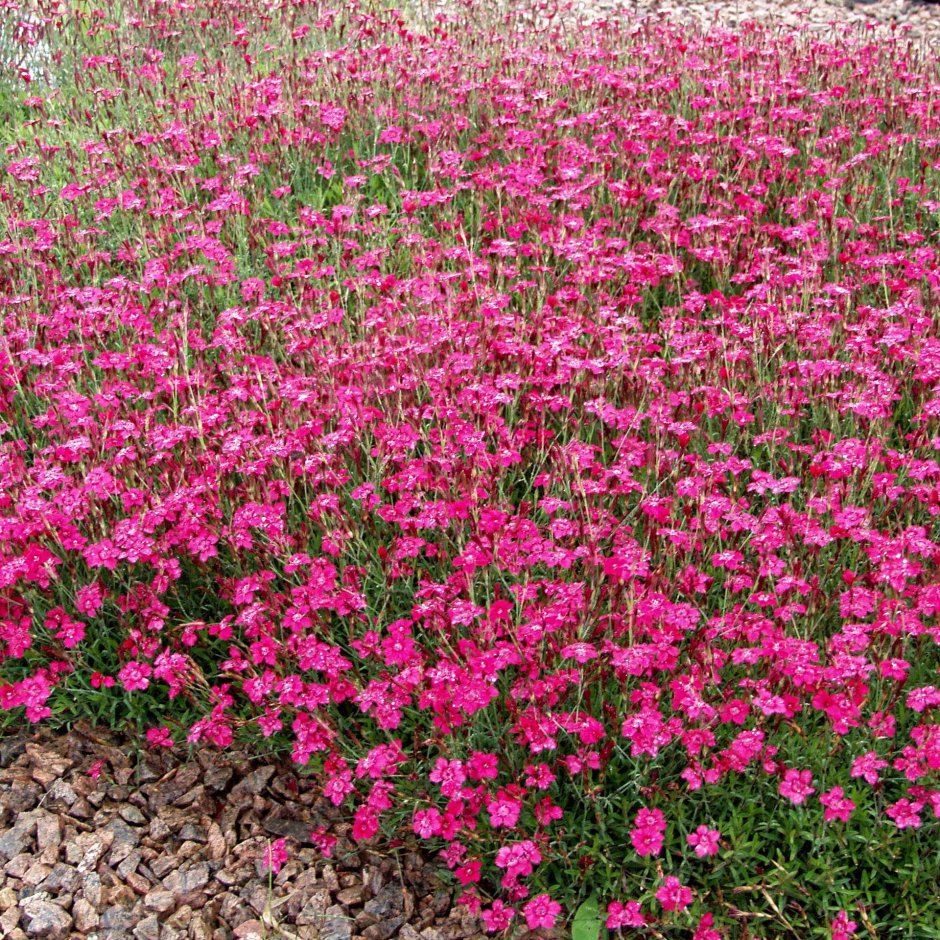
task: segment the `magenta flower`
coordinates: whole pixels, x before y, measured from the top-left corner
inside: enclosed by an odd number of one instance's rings
[[[148,743],[153,747],[159,747],[172,748],[174,745],[173,737],[169,728],[164,726],[147,729],[146,736]]]
[[[440,757],[428,777],[431,781],[439,784],[443,797],[454,797],[459,795],[463,784],[466,779],[466,772],[463,762],[458,760],[450,761]]]
[[[843,910],[839,912],[830,925],[831,936],[831,940],[848,940],[856,934],[857,927],[857,923],[849,919],[847,912]]]
[[[515,911],[497,898],[489,907],[481,910],[480,915],[487,933],[500,933],[509,927],[515,915]]]
[[[102,759],[97,759],[89,767],[86,774],[94,779],[99,778],[106,763],[106,761]]]
[[[135,661],[130,661],[118,673],[118,679],[126,691],[130,692],[140,690],[146,690],[150,684],[149,677],[152,673],[152,667],[148,664]]]
[[[811,786],[812,776],[811,771],[800,771],[793,769],[786,771],[778,789],[779,793],[796,805],[801,805],[816,790]]]
[[[421,838],[428,839],[440,834],[442,828],[441,815],[438,809],[432,807],[425,810],[419,810],[415,812],[413,820],[413,831]]]
[[[310,838],[318,848],[322,856],[327,859],[332,857],[333,851],[337,841],[337,837],[328,831],[326,827],[321,826],[315,829],[310,832]]]
[[[924,804],[917,800],[911,800],[903,797],[891,805],[885,811],[887,816],[893,820],[898,829],[915,828],[921,828],[922,822],[920,814]]]
[[[874,751],[870,751],[865,754],[855,759],[850,772],[853,778],[861,777],[868,783],[873,786],[879,781],[879,771],[888,766],[888,762],[879,758]]]
[[[721,837],[721,833],[717,830],[713,830],[706,826],[700,825],[695,831],[687,836],[687,843],[693,847],[696,855],[701,858],[717,854],[719,847],[719,841]]]
[[[631,830],[630,835],[631,841],[635,850],[639,856],[644,857],[659,855],[662,849],[665,834],[660,830],[652,827],[639,827]]]
[[[713,928],[714,922],[714,915],[709,912],[702,916],[695,930],[692,940],[722,940],[722,935],[718,930]]]
[[[490,823],[493,828],[514,828],[518,820],[523,805],[517,800],[511,798],[501,792],[492,800],[487,803],[487,810],[489,814]]]
[[[623,927],[642,927],[648,924],[637,901],[628,901],[624,903],[614,901],[607,905],[605,926],[610,930],[617,930]]]
[[[18,26],[4,84],[16,113],[0,165],[0,700],[10,723],[140,710],[150,749],[185,740],[205,751],[260,742],[309,771],[309,794],[280,773],[271,786],[324,801],[352,826],[310,836],[324,856],[377,835],[433,847],[488,931],[555,924],[604,854],[608,789],[639,794],[626,848],[650,874],[660,919],[700,940],[740,933],[728,906],[738,865],[693,893],[670,874],[667,853],[706,867],[742,834],[683,823],[682,846],[667,842],[690,794],[721,812],[732,792],[788,810],[820,800],[820,859],[863,831],[881,842],[933,836],[940,813],[940,683],[925,652],[940,645],[940,252],[935,235],[940,150],[934,68],[897,32],[874,43],[849,31],[827,43],[758,26],[703,32],[672,23],[582,18],[559,44],[555,9],[513,3],[496,18],[481,0],[443,5],[422,30],[385,4],[193,0],[141,5],[142,15],[94,22],[58,3]],[[605,919],[613,931],[643,928],[640,903],[610,900]],[[857,929],[842,911],[831,932],[841,940]],[[284,863],[280,840],[264,856],[272,873]],[[69,55],[32,55],[59,41]]]
[[[540,928],[551,929],[555,924],[558,916],[561,912],[561,905],[551,899],[548,894],[539,894],[530,900],[523,908],[523,912],[528,928],[532,930]]]
[[[682,885],[676,876],[668,876],[663,879],[662,885],[656,892],[655,897],[667,912],[675,911],[680,912],[684,910],[693,902],[694,895],[691,889]]]
[[[358,841],[371,839],[379,832],[379,817],[377,812],[370,806],[363,804],[357,808],[354,817],[352,832],[352,837]]]
[[[266,850],[263,865],[276,875],[287,861],[289,856],[286,847],[286,840],[282,837],[273,842],[269,843]]]
[[[630,833],[631,841],[638,855],[645,857],[659,854],[662,848],[666,827],[665,816],[661,810],[642,808],[637,812],[634,822],[634,827]]]
[[[836,786],[819,797],[820,801],[825,807],[824,816],[825,822],[839,820],[847,823],[855,807],[855,803],[844,795],[843,787]]]

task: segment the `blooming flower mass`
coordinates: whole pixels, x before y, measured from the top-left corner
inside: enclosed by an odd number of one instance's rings
[[[2,76],[6,114],[0,183],[0,708],[29,723],[94,719],[136,727],[149,748],[227,748],[238,742],[286,753],[349,826],[310,832],[323,857],[346,858],[350,842],[401,845],[433,855],[455,895],[488,931],[568,929],[578,913],[598,929],[700,938],[863,935],[940,917],[935,863],[940,803],[940,135],[935,53],[900,35],[693,27],[519,2],[454,4],[421,17],[373,3],[324,4],[316,0],[141,0],[132,16],[43,0],[33,31],[58,50],[40,70]],[[274,876],[290,858],[292,841],[277,838],[260,861]]]

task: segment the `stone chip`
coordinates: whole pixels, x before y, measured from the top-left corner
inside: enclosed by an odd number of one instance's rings
[[[203,862],[195,865],[188,869],[174,871],[164,877],[163,882],[164,888],[178,898],[182,898],[205,887],[209,879],[209,869],[207,864]]]
[[[20,902],[20,908],[22,912],[22,920],[27,936],[45,938],[45,940],[59,940],[67,937],[73,924],[73,918],[60,906],[41,893],[25,899]]]

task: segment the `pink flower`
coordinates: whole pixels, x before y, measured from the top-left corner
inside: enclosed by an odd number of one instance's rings
[[[277,874],[288,859],[288,855],[286,847],[286,839],[280,838],[268,845],[263,862],[263,866],[268,869]]]
[[[502,846],[496,851],[495,862],[497,867],[505,870],[504,885],[507,880],[512,883],[519,878],[528,876],[542,860],[542,855],[537,845],[531,839],[520,842]]]
[[[98,759],[91,764],[87,770],[87,774],[94,779],[98,779],[106,763],[105,759]]]
[[[563,811],[561,807],[553,803],[550,797],[546,797],[537,803],[534,810],[536,818],[540,825],[545,826],[550,825],[553,821],[557,821],[563,818]]]
[[[940,819],[940,791],[936,790],[929,790],[924,793],[923,797],[930,806],[933,812],[935,818]]]
[[[152,673],[152,668],[149,664],[132,661],[123,666],[117,677],[127,692],[147,689],[149,685],[149,677]]]
[[[636,901],[630,901],[623,903],[614,901],[608,904],[605,926],[610,930],[616,930],[622,927],[641,927],[648,923],[642,913],[640,904]]]
[[[597,657],[597,652],[593,644],[581,642],[573,644],[570,644],[563,648],[560,655],[564,658],[574,658],[578,663],[583,664]]]
[[[45,624],[46,628],[55,633],[56,637],[62,641],[63,646],[67,649],[72,649],[80,643],[85,637],[86,625],[69,617],[61,607],[47,613]]]
[[[659,855],[662,849],[664,840],[663,831],[650,827],[642,827],[631,830],[630,837],[635,850],[639,856],[644,857]]]
[[[480,910],[480,917],[487,932],[492,933],[502,932],[509,927],[515,915],[515,911],[498,899],[493,901],[491,907]]]
[[[348,795],[354,791],[354,786],[352,782],[352,772],[347,769],[337,769],[332,772],[323,787],[323,793],[335,807],[342,805]]]
[[[458,760],[450,761],[444,758],[439,758],[429,776],[431,782],[439,783],[442,795],[446,797],[456,797],[460,795],[461,789],[466,778],[466,774],[463,762]]]
[[[662,905],[665,911],[682,911],[692,903],[694,895],[691,889],[682,885],[676,876],[667,876],[660,887],[656,892],[655,897]]]
[[[706,826],[700,825],[695,831],[687,836],[687,840],[688,844],[694,847],[695,853],[699,858],[716,855],[719,849],[719,842],[721,835],[720,831],[710,829]]]
[[[331,858],[335,846],[337,841],[337,837],[331,834],[324,825],[310,831],[310,840],[319,848],[321,855],[325,858]]]
[[[857,922],[849,920],[847,912],[843,910],[839,912],[830,925],[831,935],[831,940],[849,940],[856,933],[857,927]]]
[[[498,772],[498,760],[497,755],[489,753],[474,751],[471,755],[467,767],[467,772],[470,778],[477,781],[489,779],[496,779]]]
[[[519,801],[511,798],[502,791],[495,798],[487,803],[487,809],[490,815],[490,825],[494,828],[514,828],[519,818],[522,806]]]
[[[930,829],[940,815],[940,677],[915,648],[940,642],[940,341],[932,313],[940,268],[936,241],[909,212],[887,213],[892,198],[935,214],[936,118],[923,109],[934,79],[893,40],[794,47],[762,29],[735,40],[613,22],[578,29],[570,55],[525,39],[511,15],[495,37],[463,15],[421,38],[385,9],[319,9],[287,30],[342,36],[328,51],[292,45],[276,0],[175,3],[233,45],[182,41],[172,64],[152,44],[146,16],[100,31],[97,51],[74,76],[80,97],[134,107],[133,146],[97,133],[74,157],[75,177],[58,181],[59,105],[31,96],[29,141],[11,146],[0,164],[6,226],[0,226],[0,708],[31,722],[75,709],[82,694],[122,713],[169,699],[184,723],[144,722],[147,748],[277,738],[360,840],[388,834],[434,847],[489,930],[563,921],[556,873],[602,851],[604,821],[576,806],[624,778],[649,806],[627,819],[626,868],[647,871],[641,902],[607,899],[611,930],[644,925],[705,940],[736,929],[713,881],[678,882],[732,851],[707,814],[675,839],[681,801],[722,803],[724,789],[778,787],[777,809],[810,808],[836,843],[863,813],[853,794],[875,786],[882,829]],[[872,127],[900,72],[913,115],[897,143]],[[766,63],[782,50],[816,93],[801,100]],[[663,115],[663,94],[693,82],[688,122]],[[881,164],[892,180],[854,208],[855,188]],[[261,843],[256,864],[278,870],[284,842]],[[311,837],[326,857],[340,849],[324,828]],[[623,61],[594,53],[610,39],[628,48]],[[828,604],[832,630],[802,629]],[[832,127],[826,109],[840,96],[851,104]],[[833,84],[847,59],[858,72],[846,86]],[[766,101],[785,99],[769,133]],[[500,68],[477,67],[484,42]],[[734,166],[723,125],[734,115]],[[555,100],[574,84],[577,108]],[[654,317],[649,293],[670,296]],[[151,84],[163,104],[147,111]],[[322,179],[324,199],[304,198]]]
[[[714,921],[714,916],[709,912],[704,915],[700,920],[693,935],[692,940],[722,940],[722,935],[718,930],[713,929]]]
[[[634,827],[630,833],[631,841],[638,855],[645,857],[659,854],[662,848],[666,826],[665,816],[661,810],[642,808],[637,812],[634,822]]]
[[[165,726],[151,728],[146,731],[146,736],[149,744],[153,747],[159,747],[172,748],[174,744],[173,738],[169,728]]]
[[[897,801],[886,809],[886,813],[894,822],[898,829],[913,828],[919,828],[922,824],[920,814],[924,804],[919,801],[912,801],[906,797]]]
[[[481,862],[477,860],[472,860],[456,868],[454,874],[461,885],[466,885],[479,882],[481,878],[482,868]]]
[[[379,832],[379,822],[378,813],[371,807],[365,804],[358,807],[354,816],[352,835],[355,840],[360,841],[371,839]]]
[[[916,712],[920,713],[929,708],[940,705],[940,690],[933,686],[927,686],[911,689],[907,695],[907,706]]]
[[[551,899],[548,894],[539,894],[531,900],[524,906],[523,911],[527,926],[533,930],[539,928],[551,929],[555,925],[557,918],[561,911],[561,905]]]
[[[862,777],[866,782],[873,786],[879,781],[879,771],[888,766],[888,761],[879,759],[875,751],[869,751],[854,760],[851,770],[850,776],[854,778]]]
[[[326,126],[335,131],[339,131],[343,128],[347,114],[346,109],[340,106],[331,104],[327,104],[322,106],[320,110],[320,120]]]
[[[812,795],[816,790],[811,786],[812,776],[811,771],[800,771],[792,769],[786,771],[778,789],[780,794],[790,800],[793,804],[798,805],[804,803],[808,796]]]
[[[440,834],[441,830],[441,815],[439,809],[432,807],[428,809],[415,811],[413,822],[413,830],[420,838],[427,839]]]
[[[855,808],[855,803],[850,799],[844,796],[843,787],[836,786],[819,797],[820,801],[826,808],[824,814],[824,821],[840,820],[846,822]]]
[[[725,723],[732,723],[740,726],[745,723],[750,712],[750,707],[748,703],[739,698],[733,698],[722,707],[720,714],[721,721]]]
[[[536,765],[527,765],[525,768],[526,775],[525,782],[526,786],[530,786],[540,790],[547,790],[556,779],[556,776],[548,765],[544,763],[540,763]]]

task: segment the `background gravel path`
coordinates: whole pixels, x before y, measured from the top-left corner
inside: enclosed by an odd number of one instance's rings
[[[733,27],[751,21],[810,30],[824,36],[836,36],[849,25],[872,30],[877,34],[881,31],[899,31],[916,41],[920,41],[940,59],[940,2],[925,0],[820,0],[811,3],[806,0],[572,0],[568,15],[586,14],[591,18],[602,18],[619,15],[632,16],[668,16],[673,19],[696,22],[704,26],[715,25]]]

